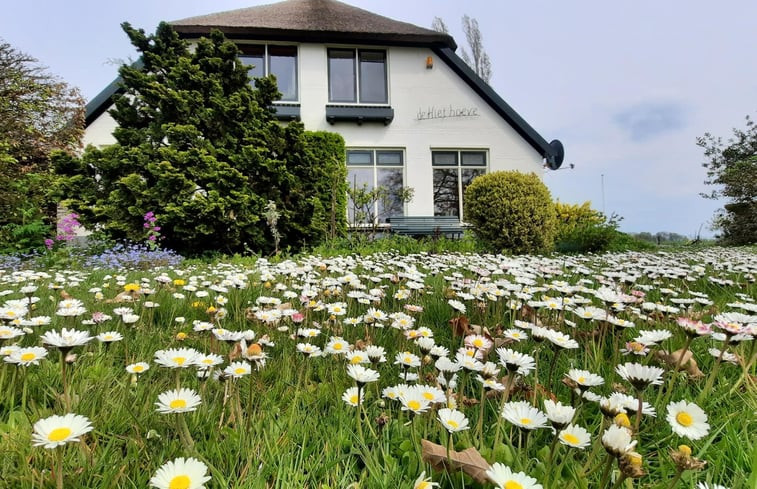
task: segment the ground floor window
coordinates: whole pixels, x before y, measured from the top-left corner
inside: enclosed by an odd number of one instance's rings
[[[404,186],[404,151],[396,149],[349,149],[346,156],[348,172],[348,184],[351,190],[351,194],[348,203],[348,220],[352,224],[384,223],[389,216],[404,214],[404,205],[400,196]],[[385,189],[377,199],[362,198],[362,196],[378,189]]]
[[[487,163],[487,151],[457,150],[433,150],[432,155],[433,176],[434,216],[456,216],[463,219],[464,195],[465,190],[475,177],[486,173]]]

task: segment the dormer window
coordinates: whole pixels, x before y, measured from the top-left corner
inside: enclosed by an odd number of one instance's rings
[[[340,49],[328,49],[329,91],[329,103],[383,104],[388,104],[386,57],[386,52],[379,50],[355,49]]]
[[[298,101],[297,78],[297,47],[289,45],[257,45],[243,44],[239,46],[242,53],[239,58],[243,63],[250,66],[249,73],[250,77],[262,77],[272,74],[276,77],[278,88],[282,95],[281,101]]]

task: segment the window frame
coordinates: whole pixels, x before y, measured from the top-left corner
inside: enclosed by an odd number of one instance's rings
[[[455,170],[456,176],[457,192],[458,212],[457,216],[461,222],[464,222],[464,206],[463,171],[467,169],[474,170],[483,170],[483,174],[489,173],[489,150],[484,148],[431,148],[431,155],[432,177],[432,194],[434,211],[434,215],[437,216],[436,205],[436,187],[434,181],[435,170]],[[483,155],[484,160],[483,165],[479,164],[467,164],[463,162],[465,154],[472,155]],[[454,155],[455,164],[448,164],[444,163],[440,164],[435,162],[435,155]]]
[[[385,49],[349,47],[335,47],[327,47],[326,53],[327,67],[327,76],[328,104],[365,106],[367,105],[376,106],[390,106],[389,79],[389,51]],[[363,72],[361,57],[361,53],[379,53],[383,55],[383,101],[365,101],[361,95]],[[335,99],[332,95],[332,59],[352,59],[352,84],[354,97],[350,100],[344,99]],[[332,56],[336,52],[351,52],[351,58],[344,57]]]
[[[268,43],[263,44],[249,43],[237,44],[237,46],[242,52],[239,56],[240,60],[244,58],[259,58],[259,56],[245,53],[245,48],[263,48],[263,78],[272,74],[270,69],[271,63],[271,54],[269,48],[282,48],[294,50],[294,98],[282,98],[273,102],[275,103],[298,103],[300,100],[300,85],[299,81],[300,69],[299,65],[300,59],[299,46],[296,44],[290,44]],[[254,87],[254,79],[252,83]]]
[[[347,170],[347,183],[349,188],[352,188],[353,183],[350,179],[350,169],[371,169],[372,184],[371,189],[375,188],[379,182],[379,171],[382,169],[399,169],[402,178],[401,187],[405,189],[407,174],[406,153],[405,148],[393,147],[347,147],[345,153],[345,159]],[[356,223],[358,227],[386,226],[389,224],[380,221],[381,217],[385,219],[391,216],[379,216],[379,202],[375,202],[373,212],[377,219],[374,223],[367,222]],[[364,164],[349,164],[349,158],[350,153],[363,154],[370,154],[370,163]],[[399,164],[383,163],[379,162],[379,153],[384,153],[399,154],[401,160]],[[351,201],[348,196],[347,203],[347,217],[349,225],[352,225],[354,219],[350,219],[350,212],[354,209],[351,205]],[[401,206],[402,215],[407,215],[407,202],[403,202]]]

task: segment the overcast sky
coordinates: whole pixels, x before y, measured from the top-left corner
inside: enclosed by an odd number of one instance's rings
[[[757,116],[757,0],[667,0],[496,1],[486,0],[347,0],[351,4],[392,18],[429,28],[435,15],[443,18],[460,46],[466,45],[459,21],[464,13],[478,20],[493,67],[492,87],[547,140],[560,139],[566,147],[565,165],[574,164],[576,169],[545,173],[545,180],[554,197],[571,204],[591,200],[595,208],[624,217],[620,228],[627,231],[672,231],[692,237],[702,225],[702,236],[713,234],[706,229],[715,209],[723,204],[698,197],[705,190],[702,152],[695,140],[706,132],[729,138],[733,127],[744,127],[745,115]],[[6,5],[0,19],[0,36],[16,48],[38,58],[50,71],[80,89],[89,101],[118,75],[114,60],[136,59],[136,54],[118,24],[125,21],[152,33],[160,20],[171,20],[272,2],[251,0],[132,0],[126,1],[86,0],[25,0]]]

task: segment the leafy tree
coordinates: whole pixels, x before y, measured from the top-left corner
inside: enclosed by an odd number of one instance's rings
[[[464,15],[462,19],[463,32],[464,32],[470,51],[469,53],[465,48],[461,47],[461,57],[474,71],[474,72],[486,82],[489,83],[492,73],[491,61],[483,46],[483,37],[480,31],[477,19]],[[435,17],[431,26],[433,30],[447,34],[449,31],[445,22],[440,17]]]
[[[55,222],[56,206],[49,193],[54,176],[50,171],[50,154],[57,150],[73,152],[80,148],[84,122],[84,101],[79,92],[51,74],[32,57],[15,49],[0,39],[0,189],[0,252],[21,251],[42,246],[44,236],[51,234]]]
[[[272,104],[279,96],[274,77],[258,78],[253,89],[246,66],[238,60],[238,47],[217,31],[199,40],[191,50],[167,23],[161,23],[153,36],[124,23],[122,27],[141,55],[143,67],[123,65],[120,69],[123,93],[115,98],[115,107],[109,112],[118,124],[114,134],[117,143],[103,149],[88,148],[81,159],[59,158],[56,169],[64,176],[60,195],[68,195],[67,205],[81,216],[83,224],[99,226],[115,238],[143,239],[143,215],[151,210],[161,224],[163,245],[190,255],[210,250],[234,252],[246,249],[273,251],[275,241],[263,218],[268,202],[275,203],[279,217],[277,228],[282,247],[296,247],[323,239],[330,224],[338,229],[346,219],[345,205],[346,177],[343,139],[332,133],[306,133],[300,123],[278,124]],[[337,208],[334,222],[329,223],[328,209]],[[341,186],[333,187],[334,174],[341,178]]]
[[[707,169],[707,178],[704,183],[717,187],[712,191],[701,195],[706,198],[716,199],[725,198],[728,202],[716,215],[713,222],[714,228],[722,232],[721,239],[727,244],[745,244],[757,242],[757,124],[747,115],[745,129],[734,128],[733,137],[724,143],[721,137],[715,137],[709,133],[697,139],[697,145],[703,148],[705,157],[709,160],[702,165]]]

